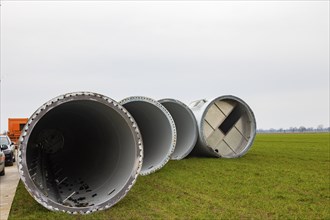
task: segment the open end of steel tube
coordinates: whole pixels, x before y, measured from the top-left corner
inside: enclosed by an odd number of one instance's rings
[[[147,175],[156,171],[163,167],[168,161],[175,148],[176,142],[176,130],[174,122],[170,114],[165,107],[158,102],[152,99],[145,97],[135,96],[124,99],[120,102],[130,113],[136,121],[139,127],[143,139],[144,153],[144,159],[141,171],[141,175]]]
[[[256,134],[256,124],[254,114],[248,105],[242,100],[234,96],[222,96],[211,101],[203,114],[203,119],[201,122],[202,137],[207,145],[218,155],[225,158],[232,158],[239,157],[245,154],[251,146]]]
[[[191,152],[195,145],[197,140],[198,132],[196,121],[195,117],[191,110],[183,103],[177,100],[173,99],[163,99],[159,101],[169,112],[173,118],[176,126],[177,136],[177,140],[175,149],[171,157],[171,159],[175,160],[179,160],[184,158]]]
[[[142,142],[138,128],[132,116],[121,106],[111,99],[95,93],[79,92],[60,96],[46,103],[33,114],[26,125],[20,138],[19,153],[19,170],[22,180],[30,194],[43,206],[54,211],[61,211],[73,214],[86,214],[111,207],[124,197],[135,182],[142,165]]]

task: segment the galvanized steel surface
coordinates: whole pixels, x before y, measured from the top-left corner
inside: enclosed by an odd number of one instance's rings
[[[237,97],[229,95],[225,95],[209,100],[204,99],[195,101],[190,104],[190,107],[195,115],[198,127],[198,141],[191,155],[206,156],[211,156],[229,158],[239,157],[245,154],[252,145],[256,134],[256,123],[254,115],[249,106],[241,99]]]
[[[27,190],[36,201],[48,209],[54,211],[60,211],[72,214],[86,214],[100,210],[106,209],[112,206],[122,199],[131,188],[135,182],[138,176],[142,166],[143,152],[143,147],[140,132],[134,119],[127,110],[113,100],[105,96],[99,94],[88,92],[77,92],[59,96],[42,105],[31,117],[23,130],[19,141],[18,162],[19,174]],[[52,171],[52,167],[49,163],[54,152],[62,148],[64,143],[63,137],[58,133],[54,133],[50,130],[42,135],[50,135],[48,140],[44,139],[37,148],[29,142],[35,127],[38,126],[42,119],[55,109],[65,104],[79,102],[81,101],[88,102],[89,107],[93,108],[93,102],[103,106],[104,112],[109,111],[116,120],[120,121],[120,125],[126,129],[123,133],[131,140],[131,144],[126,150],[132,152],[128,154],[127,160],[131,160],[132,167],[128,167],[120,170],[115,183],[118,188],[110,188],[111,186],[104,185],[104,181],[110,177],[96,176],[103,181],[94,183],[95,189],[90,189],[88,181],[93,181],[88,177],[69,181],[71,177],[69,175],[61,176],[62,168]],[[92,157],[93,148],[90,148],[92,158],[97,162],[97,157]],[[70,167],[65,167],[71,172],[76,172]],[[83,169],[78,171],[83,174]],[[48,128],[52,125],[44,125]],[[51,145],[56,146],[52,150]],[[90,163],[90,161],[82,161],[86,163]],[[77,167],[75,163],[72,167]],[[77,155],[70,155],[74,157]]]
[[[118,103],[110,98],[96,93],[86,92],[76,92],[59,96],[42,105],[31,117],[24,128],[19,140],[18,159],[18,166],[21,179],[28,191],[36,201],[48,209],[54,211],[60,211],[72,214],[86,214],[109,208],[122,199],[134,184],[139,174],[148,175],[160,169],[171,159],[177,160],[182,159],[189,154],[197,156],[232,158],[243,156],[252,145],[256,134],[256,121],[253,113],[249,106],[241,99],[235,96],[227,95],[208,100],[204,99],[193,102],[188,106],[175,99],[164,99],[157,101],[147,97],[139,96],[129,97]],[[88,133],[89,125],[97,145],[101,147],[96,151],[103,156],[103,160],[91,159],[91,163],[98,163],[103,172],[92,177],[88,176],[94,169],[84,166],[86,173],[80,166],[81,159],[87,158],[89,152],[86,143],[82,149],[78,148]],[[73,164],[60,158],[65,154],[57,154],[68,148],[70,153],[77,152],[78,160],[74,159]],[[84,127],[80,132],[74,130]],[[71,140],[78,139],[77,143]],[[72,126],[75,122],[79,125]]]
[[[140,175],[147,175],[155,172],[163,167],[169,160],[175,149],[177,138],[176,126],[172,117],[165,107],[155,100],[147,97],[139,96],[133,96],[124,99],[118,103],[122,105],[128,110],[135,119],[138,125],[142,135],[144,144],[144,160]]]
[[[196,120],[194,115],[190,108],[179,100],[167,98],[168,99],[164,99],[158,100],[169,112],[172,116],[174,120],[176,126],[177,134],[177,140],[175,149],[171,157],[172,160],[180,160],[186,157],[193,149],[195,145],[197,140],[198,132]]]

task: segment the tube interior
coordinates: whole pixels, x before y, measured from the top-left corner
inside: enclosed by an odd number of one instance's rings
[[[193,113],[189,112],[189,109],[178,103],[173,101],[160,101],[163,106],[169,111],[174,120],[176,126],[177,136],[177,140],[175,149],[171,157],[173,159],[181,159],[190,153],[196,142],[197,138],[197,127],[195,119]]]
[[[58,105],[43,116],[35,125],[28,140],[28,144],[26,154],[26,158],[29,174],[37,188],[47,197],[57,203],[71,207],[86,207],[100,204],[109,200],[114,197],[125,185],[132,174],[136,156],[137,149],[135,140],[133,134],[134,130],[120,114],[112,108],[102,103],[90,100],[75,100]]]
[[[173,137],[172,136],[172,128],[168,118],[167,117],[165,112],[156,105],[145,101],[131,101],[123,105],[130,113],[134,118],[138,125],[142,136],[144,148],[144,155],[142,168],[140,173],[143,174],[153,172],[162,167],[164,162],[168,159],[171,153]]]
[[[245,151],[251,136],[252,127],[251,120],[249,116],[250,113],[248,108],[242,103],[235,100],[229,99],[222,99],[214,102],[207,110],[204,119],[204,125],[203,129],[204,133],[204,137],[207,143],[219,156],[224,157],[235,157],[240,155]]]

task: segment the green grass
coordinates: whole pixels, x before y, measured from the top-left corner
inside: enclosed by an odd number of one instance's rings
[[[324,134],[263,134],[257,135],[254,145],[246,155],[238,159],[189,158],[179,161],[171,161],[161,170],[148,176],[140,176],[135,185],[125,198],[109,209],[88,215],[71,215],[49,211],[35,201],[27,192],[22,183],[19,183],[10,214],[8,219],[330,219],[330,160],[329,133]]]

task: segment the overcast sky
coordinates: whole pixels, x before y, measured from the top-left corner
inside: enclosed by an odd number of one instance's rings
[[[7,130],[7,117],[28,117],[46,101],[64,93],[76,91],[89,91],[101,93],[119,101],[127,96],[142,95],[157,99],[169,97],[178,99],[188,104],[193,100],[230,94],[238,96],[247,102],[255,113],[258,128],[287,128],[294,126],[316,127],[322,123],[325,127],[329,126],[329,1],[295,1],[291,2],[279,1],[209,1],[132,2],[126,1],[102,1],[98,2],[86,1],[51,1],[45,2],[1,1],[1,131]]]

